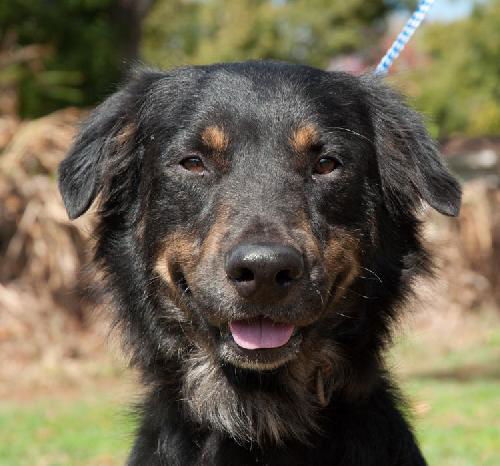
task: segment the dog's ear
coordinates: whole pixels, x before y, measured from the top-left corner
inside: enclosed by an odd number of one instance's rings
[[[59,188],[70,219],[74,219],[86,212],[93,202],[102,187],[102,170],[104,161],[113,151],[116,138],[120,131],[126,124],[128,96],[126,90],[121,90],[111,96],[94,110],[81,129],[68,154],[59,167]]]
[[[104,186],[105,178],[114,175],[108,171],[119,170],[126,179],[124,159],[128,156],[126,152],[133,152],[138,150],[134,140],[136,136],[135,132],[137,128],[136,122],[138,106],[152,80],[158,77],[158,73],[145,70],[137,70],[130,77],[128,81],[120,90],[109,97],[94,110],[82,127],[69,152],[59,167],[59,187],[69,218],[74,219],[86,212]]]
[[[390,209],[414,210],[423,200],[440,213],[450,216],[457,216],[460,210],[461,198],[461,187],[444,165],[436,146],[426,130],[421,116],[407,105],[401,95],[380,82],[380,79],[366,76],[362,80],[368,102],[368,110],[373,128],[373,135],[384,197]]]

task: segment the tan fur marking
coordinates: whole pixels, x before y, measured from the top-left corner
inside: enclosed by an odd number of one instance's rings
[[[221,205],[218,209],[216,219],[207,236],[201,248],[201,261],[203,261],[206,257],[216,255],[218,252],[225,234],[228,229],[227,221],[229,216],[229,206]]]
[[[294,150],[300,153],[305,152],[313,145],[318,142],[319,135],[315,126],[311,124],[307,124],[296,129],[291,136],[290,143]]]
[[[205,145],[211,149],[217,152],[221,152],[225,150],[229,143],[229,139],[223,128],[216,126],[209,126],[204,129],[201,135],[202,140]]]
[[[177,231],[166,237],[163,243],[164,245],[158,255],[155,266],[155,271],[170,285],[173,290],[177,289],[173,280],[170,265],[176,263],[182,263],[183,271],[188,279],[196,260],[197,248],[194,237],[190,234]]]
[[[328,276],[335,277],[340,277],[341,279],[335,286],[333,303],[337,303],[345,294],[349,286],[360,273],[360,265],[357,252],[359,247],[359,241],[354,237],[344,232],[338,232],[331,235],[324,250],[324,258]]]
[[[127,123],[122,129],[116,136],[116,140],[119,145],[123,146],[129,143],[132,139],[137,129],[135,124],[133,123]]]

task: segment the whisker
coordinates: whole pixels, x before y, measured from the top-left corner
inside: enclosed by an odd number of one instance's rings
[[[320,298],[320,300],[323,307],[325,305],[324,300],[322,295],[319,289],[313,286],[313,290],[317,293]]]
[[[372,270],[368,268],[364,267],[360,267],[363,269],[369,272],[382,284],[383,282],[381,278]],[[363,278],[367,278],[365,277],[360,277]]]
[[[371,300],[377,299],[377,297],[366,296],[361,294],[354,290],[350,288],[342,287],[338,286],[337,288],[345,291],[346,293],[346,294],[350,292],[364,299]]]
[[[364,140],[365,140],[371,144],[375,144],[374,143],[371,139],[364,135],[359,133],[358,132],[348,128],[342,127],[332,127],[331,129],[337,130],[341,130],[352,134]]]

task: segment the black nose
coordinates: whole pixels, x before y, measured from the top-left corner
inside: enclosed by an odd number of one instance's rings
[[[302,255],[293,247],[276,244],[240,244],[229,251],[226,257],[225,267],[227,276],[240,295],[245,298],[272,300],[281,299],[287,295],[303,274],[304,266]]]

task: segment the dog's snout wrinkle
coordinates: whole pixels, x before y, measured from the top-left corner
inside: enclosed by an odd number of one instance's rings
[[[231,283],[236,289],[239,295],[247,299],[270,301],[282,299],[288,294],[304,273],[304,263],[301,253],[293,247],[279,244],[268,243],[244,244],[236,246],[227,253],[225,264],[226,275]]]

